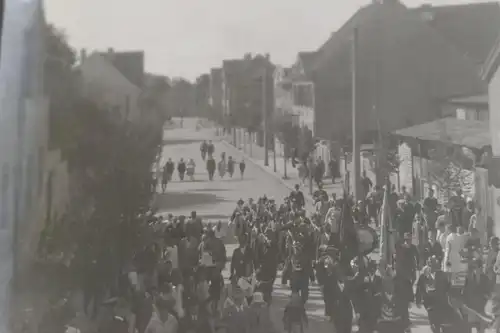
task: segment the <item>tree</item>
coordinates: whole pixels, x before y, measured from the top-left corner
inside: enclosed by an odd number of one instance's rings
[[[462,148],[451,143],[447,140],[436,143],[433,148],[429,149],[427,154],[431,162],[429,164],[429,171],[432,182],[437,185],[443,195],[447,198],[455,191],[470,186],[472,181],[470,169],[473,167],[474,161],[464,153]]]
[[[63,33],[51,25],[47,25],[47,61],[45,65],[45,85],[50,98],[51,126],[51,135],[56,135],[56,146],[62,149],[70,167],[71,188],[74,189],[68,211],[65,215],[53,221],[47,221],[39,247],[40,253],[47,263],[62,260],[70,262],[69,267],[73,276],[81,276],[86,273],[84,267],[95,259],[108,261],[102,266],[113,268],[102,274],[103,282],[116,279],[118,273],[141,243],[141,239],[151,207],[153,196],[151,189],[152,174],[151,170],[161,146],[161,131],[152,130],[149,123],[131,123],[123,119],[119,119],[109,110],[100,107],[91,101],[83,99],[78,88],[78,73],[74,72],[75,54],[67,42]],[[153,96],[165,87],[166,82],[156,82],[151,92]],[[70,289],[79,288],[79,285],[70,285]]]
[[[77,143],[68,150],[69,161],[73,168],[73,179],[77,184],[79,197],[73,200],[69,212],[59,221],[54,221],[55,227],[49,226],[48,238],[52,241],[46,242],[43,252],[49,256],[64,253],[75,259],[71,261],[70,269],[73,276],[83,276],[90,278],[86,269],[94,259],[100,262],[108,271],[95,272],[104,283],[108,285],[113,283],[132,256],[141,246],[141,238],[147,228],[147,216],[150,211],[153,194],[150,187],[152,179],[151,171],[160,143],[157,136],[150,133],[148,128],[114,119],[112,113],[86,100],[78,100],[71,111],[74,129],[72,140]],[[77,284],[70,288],[80,288]]]

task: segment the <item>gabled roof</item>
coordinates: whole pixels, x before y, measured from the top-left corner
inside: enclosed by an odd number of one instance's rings
[[[319,55],[318,51],[313,51],[311,52],[299,52],[298,55],[298,59],[300,62],[306,76],[310,76],[312,74],[316,60],[318,59],[318,55]]]
[[[142,89],[144,82],[144,51],[133,51],[119,52],[113,51],[111,52],[101,52],[100,54],[106,58],[123,76],[133,84]]]
[[[483,121],[465,120],[453,118],[443,118],[431,122],[418,125],[394,131],[393,134],[403,137],[409,137],[419,139],[425,141],[430,141],[443,142],[470,148],[481,149],[491,145],[491,140],[489,127],[489,123]]]
[[[426,5],[410,10],[418,15],[457,48],[466,56],[477,63],[482,65],[486,60],[497,38],[500,31],[500,5],[496,2],[485,2],[481,3],[475,3],[440,6],[434,6]]]

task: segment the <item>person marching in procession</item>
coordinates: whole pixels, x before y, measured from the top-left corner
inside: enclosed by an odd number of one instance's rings
[[[222,153],[221,155],[221,159],[218,163],[217,168],[218,166],[219,175],[221,179],[223,178],[226,172],[226,166],[225,153]]]
[[[181,158],[177,165],[177,169],[179,177],[179,178],[182,182],[184,180],[184,176],[186,171],[186,164],[183,158]]]
[[[230,156],[228,157],[227,166],[227,171],[229,175],[231,178],[233,177],[235,165],[235,161],[233,160],[232,156]]]
[[[208,144],[206,140],[205,140],[201,143],[200,147],[200,151],[201,155],[203,161],[205,161],[207,153],[208,148]]]
[[[244,159],[242,159],[239,164],[240,176],[241,179],[243,179],[246,166]]]
[[[196,164],[195,163],[193,159],[192,158],[188,161],[187,166],[187,175],[191,181],[194,181],[194,177]]]
[[[206,162],[206,167],[208,174],[209,180],[212,181],[215,173],[216,167],[216,163],[212,155],[209,155]]]

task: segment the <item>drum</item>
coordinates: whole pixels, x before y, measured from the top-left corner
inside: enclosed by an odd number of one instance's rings
[[[378,245],[378,236],[376,231],[372,228],[368,226],[360,224],[356,224],[355,227],[358,236],[359,246],[359,250],[362,255],[367,255],[373,251]]]

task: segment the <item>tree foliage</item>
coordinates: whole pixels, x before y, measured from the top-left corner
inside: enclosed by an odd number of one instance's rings
[[[141,235],[145,232],[148,213],[150,209],[153,196],[150,185],[152,180],[151,167],[156,158],[159,143],[158,137],[145,128],[115,119],[109,111],[101,109],[91,102],[83,100],[78,100],[71,111],[74,128],[72,141],[76,143],[68,152],[69,163],[74,166],[72,179],[76,183],[78,196],[74,198],[67,214],[59,221],[53,221],[43,252],[49,255],[64,253],[76,257],[71,262],[71,271],[78,276],[91,273],[85,268],[95,261],[99,262],[100,266],[110,270],[97,272],[102,280],[108,283],[114,280],[135,251],[141,246]]]
[[[431,179],[444,193],[448,195],[452,192],[470,185],[470,172],[469,170],[473,163],[471,159],[467,157],[459,147],[443,142],[436,145],[427,152],[431,161],[429,168]]]
[[[47,61],[45,65],[46,85],[51,102],[50,112],[53,117],[50,130],[52,135],[58,134],[57,147],[62,149],[70,167],[71,195],[69,208],[65,215],[53,221],[47,221],[46,227],[41,238],[39,249],[40,255],[46,262],[63,260],[69,266],[73,282],[82,281],[74,277],[94,278],[104,284],[112,283],[137,248],[140,247],[153,197],[151,189],[152,176],[151,169],[160,149],[162,136],[161,126],[155,126],[153,130],[150,123],[132,123],[120,118],[109,110],[101,108],[95,103],[79,96],[78,77],[73,69],[75,58],[74,53],[61,32],[52,26],[48,26]],[[96,261],[100,269],[96,270],[87,269]],[[82,286],[73,284],[67,288],[78,288]],[[157,84],[156,89],[164,88],[161,84]]]

